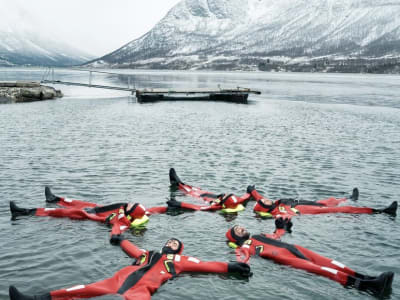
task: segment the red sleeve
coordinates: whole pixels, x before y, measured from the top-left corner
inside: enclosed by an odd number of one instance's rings
[[[245,194],[240,197],[239,196],[238,203],[242,203],[247,201],[251,198],[251,194],[247,193]]]
[[[258,193],[258,191],[254,189],[255,190],[251,191],[251,195],[254,199],[255,200],[257,201],[263,198],[266,199],[268,199],[262,196],[262,195]]]
[[[120,246],[125,253],[129,256],[135,258],[139,258],[142,254],[147,252],[146,250],[140,249],[135,245],[129,241],[127,240],[123,240],[122,242],[121,240]]]
[[[247,263],[249,260],[250,256],[250,252],[249,245],[245,245],[243,246],[235,249],[235,252],[237,261]]]
[[[153,207],[146,209],[146,215],[161,214],[166,212],[168,207],[166,206],[162,206],[164,207]]]
[[[286,233],[286,230],[284,229],[276,229],[274,233],[272,234],[265,234],[266,237],[278,240],[282,236]]]
[[[203,262],[196,258],[188,256],[182,256],[176,255],[175,258],[174,265],[176,266],[176,270],[178,274],[182,272],[200,272],[221,273],[228,273],[228,263],[224,262]]]
[[[222,208],[220,205],[212,204],[213,205],[208,205],[204,206],[192,204],[184,202],[181,202],[181,207],[185,209],[196,210],[208,211],[219,210]]]
[[[118,235],[130,228],[130,222],[125,215],[120,215],[122,214],[115,216],[111,221],[112,226],[111,235]]]

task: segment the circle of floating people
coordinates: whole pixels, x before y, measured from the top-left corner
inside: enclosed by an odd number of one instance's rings
[[[333,197],[316,201],[310,201],[291,199],[280,199],[273,201],[260,194],[254,185],[248,185],[245,195],[239,196],[232,194],[216,194],[182,182],[173,167],[169,172],[170,183],[172,187],[190,196],[203,199],[205,205],[198,205],[169,199],[165,206],[145,208],[144,204],[128,202],[103,205],[54,195],[49,187],[45,187],[46,203],[60,207],[30,208],[22,208],[11,200],[10,205],[12,220],[25,216],[68,218],[79,220],[91,220],[111,226],[110,243],[121,248],[128,256],[134,258],[134,263],[119,270],[112,277],[88,284],[84,283],[57,290],[27,294],[20,292],[14,285],[9,287],[10,300],[40,300],[89,298],[112,294],[120,294],[125,300],[140,299],[149,299],[163,283],[179,274],[186,272],[221,273],[235,273],[244,278],[252,276],[249,263],[250,257],[256,255],[269,260],[331,279],[346,287],[353,287],[379,297],[391,290],[394,273],[388,270],[377,276],[370,276],[354,270],[341,262],[331,259],[299,245],[282,242],[281,237],[286,233],[292,233],[292,218],[299,215],[343,213],[354,214],[387,214],[396,217],[397,205],[396,201],[385,208],[376,208],[342,205],[349,200],[359,200],[359,190],[355,187],[348,198],[337,198]],[[242,225],[236,225],[229,229],[220,239],[226,239],[228,246],[235,249],[236,262],[202,261],[195,257],[183,255],[184,245],[178,238],[172,237],[158,250],[143,250],[128,240],[123,233],[129,229],[144,229],[152,215],[167,213],[172,210],[218,212],[225,214],[236,214],[242,212],[249,201],[256,201],[253,210],[258,217],[275,219],[275,230],[271,233],[257,233],[252,235]]]

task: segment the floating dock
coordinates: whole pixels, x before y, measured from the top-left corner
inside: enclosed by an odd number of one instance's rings
[[[261,92],[253,90],[247,88],[225,89],[218,88],[220,89],[148,89],[137,89],[135,93],[138,102],[143,103],[165,101],[214,101],[225,102],[238,103],[247,104],[248,94],[261,94]]]
[[[135,88],[135,84],[131,85],[132,82],[130,74],[114,73],[103,71],[72,69],[75,71],[89,72],[89,78],[88,83],[72,82],[57,80],[55,80],[54,72],[54,68],[48,68],[44,74],[41,83],[49,83],[96,88],[118,90],[130,92],[133,95],[135,95],[138,103],[142,103],[166,101],[212,101],[236,103],[242,103],[247,104],[248,96],[250,94],[261,94],[260,91],[240,87],[232,88],[221,88],[218,84],[218,88],[214,89],[207,88],[187,89],[172,89],[150,88],[139,89]],[[110,75],[127,76],[128,81],[127,87],[93,84],[92,79],[92,73],[100,73]],[[46,79],[47,77],[51,77],[51,79]]]

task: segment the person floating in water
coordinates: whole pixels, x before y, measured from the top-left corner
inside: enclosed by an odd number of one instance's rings
[[[273,217],[277,215],[285,215],[288,217],[298,214],[316,214],[339,213],[364,214],[385,213],[396,216],[396,213],[398,204],[395,200],[389,207],[382,209],[375,209],[367,207],[343,206],[337,206],[348,199],[346,198],[340,198],[340,199],[332,197],[324,200],[315,201],[310,201],[290,199],[284,199],[272,201],[267,198],[262,196],[255,188],[254,186],[248,186],[247,191],[256,202],[254,210],[257,214],[263,217]],[[357,188],[354,188],[350,199],[357,200],[359,196],[359,192]]]
[[[182,208],[190,210],[195,210],[214,211],[219,210],[225,213],[233,213],[238,212],[244,210],[244,204],[252,197],[247,193],[240,197],[233,194],[217,194],[211,193],[200,188],[191,186],[182,182],[176,173],[175,169],[171,167],[169,174],[170,182],[171,186],[176,187],[182,191],[186,194],[194,197],[201,198],[208,203],[205,205],[197,205],[184,202],[180,202],[173,199],[169,200],[167,203],[169,207]]]
[[[280,237],[284,235],[286,231],[290,232],[292,224],[289,218],[278,217],[275,221],[276,231],[272,234],[259,234],[250,236],[250,234],[244,227],[237,225],[234,226],[226,232],[226,236],[229,246],[236,249],[237,259],[241,262],[248,262],[250,257],[256,255],[268,259],[273,260],[274,262],[300,269],[329,278],[345,286],[349,286],[381,296],[385,291],[390,290],[394,275],[394,272],[385,272],[376,277],[372,277],[358,273],[338,261],[327,258],[298,245],[289,244],[280,241]]]
[[[19,216],[33,215],[38,216],[65,217],[72,219],[84,220],[87,219],[100,222],[107,223],[114,225],[118,223],[118,226],[113,226],[112,234],[118,234],[130,228],[136,228],[142,226],[148,222],[149,220],[148,216],[153,214],[164,213],[167,211],[168,207],[154,207],[147,209],[141,204],[137,203],[116,203],[104,206],[89,202],[78,200],[73,200],[57,196],[52,193],[49,187],[45,187],[46,203],[54,203],[63,207],[64,208],[36,208],[30,209],[18,207],[12,200],[10,203],[10,209],[13,219]]]
[[[87,284],[79,284],[68,288],[53,291],[39,295],[31,296],[24,295],[13,286],[9,287],[9,295],[11,300],[36,300],[69,299],[88,298],[101,296],[111,294],[117,294],[122,296],[126,300],[140,299],[143,300],[149,299],[163,283],[181,273],[186,272],[229,273],[237,273],[245,277],[251,276],[250,268],[247,264],[239,262],[225,263],[227,262],[206,262],[194,257],[186,256],[181,254],[184,247],[182,242],[175,238],[170,238],[160,251],[148,251],[140,249],[132,243],[125,239],[120,235],[113,235],[110,242],[114,244],[118,244],[128,256],[136,259],[135,263],[122,269],[115,273],[113,277],[95,283]]]

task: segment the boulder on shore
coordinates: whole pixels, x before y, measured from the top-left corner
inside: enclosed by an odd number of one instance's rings
[[[12,82],[0,82],[0,102],[12,102],[10,103],[26,102],[55,99],[63,96],[60,90],[56,90],[55,88],[48,86],[41,85],[39,82],[17,81]]]

